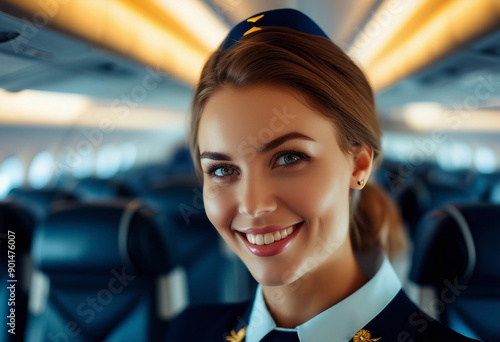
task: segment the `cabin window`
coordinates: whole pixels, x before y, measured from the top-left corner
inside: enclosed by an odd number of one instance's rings
[[[34,157],[31,163],[28,174],[28,179],[30,186],[36,189],[42,188],[46,186],[51,180],[53,176],[54,165],[54,161],[52,155],[47,151],[41,151]]]
[[[476,149],[474,159],[474,165],[477,170],[482,173],[487,174],[495,172],[497,168],[497,157],[493,150],[486,146],[481,146]]]
[[[11,156],[6,158],[0,166],[0,199],[4,199],[11,189],[22,185],[24,176],[24,171],[23,166],[19,159],[15,156]]]
[[[120,152],[118,148],[111,144],[107,144],[102,147],[99,151],[97,156],[96,165],[96,175],[100,178],[107,179],[105,178],[110,178],[115,175],[118,171],[120,166]]]

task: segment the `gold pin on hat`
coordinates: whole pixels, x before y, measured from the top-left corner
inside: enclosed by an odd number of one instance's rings
[[[230,342],[240,342],[245,338],[246,332],[246,326],[241,329],[237,333],[233,330],[230,331],[231,336],[226,336],[226,340]]]
[[[255,16],[247,19],[247,20],[245,21],[254,23],[256,22],[265,16],[264,14],[260,14],[262,15]]]
[[[248,19],[245,21],[255,23],[266,15],[262,14]],[[243,35],[244,36],[250,33],[257,31],[262,30],[262,28],[254,26],[253,27],[246,31]]]
[[[355,342],[373,342],[377,341],[381,339],[381,337],[372,339],[370,331],[362,329],[362,330],[359,331],[354,335],[353,340]]]

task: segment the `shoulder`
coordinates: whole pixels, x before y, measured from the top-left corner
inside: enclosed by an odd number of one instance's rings
[[[239,320],[250,303],[248,302],[233,304],[220,304],[204,305],[189,307],[168,324],[165,342],[186,340],[187,341],[197,340],[200,341],[226,341],[225,337]]]
[[[371,331],[373,337],[384,337],[392,340],[401,342],[438,341],[475,341],[457,333],[438,322],[423,312],[407,297],[402,289],[391,302],[387,305],[385,309],[368,324],[366,329]]]

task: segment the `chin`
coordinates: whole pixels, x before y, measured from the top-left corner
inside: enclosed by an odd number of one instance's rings
[[[248,267],[248,264],[247,267],[254,278],[258,283],[264,286],[268,286],[272,287],[283,286],[289,285],[296,281],[301,277],[297,275],[297,270],[289,268],[284,270],[280,268],[279,270],[275,267]]]
[[[275,279],[274,277],[270,277],[256,278],[254,277],[257,281],[260,284],[264,286],[273,287],[277,287],[286,285],[288,284],[280,279]]]

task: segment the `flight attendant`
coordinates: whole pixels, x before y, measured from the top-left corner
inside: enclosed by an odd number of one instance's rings
[[[241,259],[259,284],[254,298],[248,303],[190,307],[171,324],[165,341],[299,341],[303,342],[342,341],[466,341],[470,340],[439,324],[420,311],[406,296],[387,256],[396,254],[404,245],[403,232],[394,206],[382,191],[367,180],[381,153],[381,130],[375,112],[373,93],[364,75],[345,53],[340,50],[312,20],[297,10],[281,9],[257,14],[235,26],[220,47],[211,55],[202,72],[193,100],[190,140],[194,162],[202,177],[206,214],[227,244]]]

